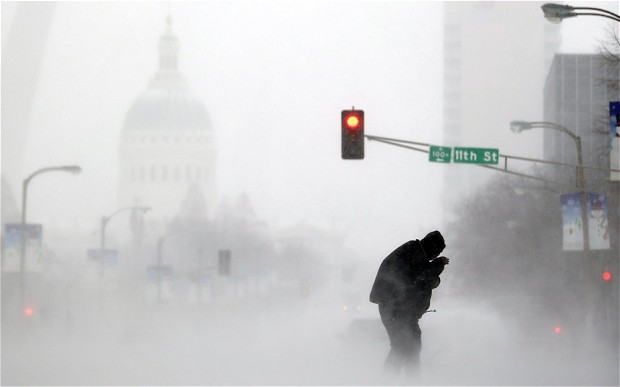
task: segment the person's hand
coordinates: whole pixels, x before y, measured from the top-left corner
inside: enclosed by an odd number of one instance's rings
[[[438,259],[442,261],[444,265],[448,265],[449,263],[449,258],[445,257],[446,256],[442,256],[437,258]]]

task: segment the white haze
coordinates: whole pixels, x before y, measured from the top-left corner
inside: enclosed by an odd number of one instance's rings
[[[339,152],[339,111],[354,105],[367,111],[366,133],[436,142],[441,138],[441,22],[441,5],[423,4],[408,8],[396,3],[313,3],[209,2],[171,4],[172,27],[180,42],[179,69],[205,103],[214,123],[218,152],[218,198],[234,198],[243,192],[248,194],[259,216],[274,225],[288,225],[304,220],[313,223],[342,226],[353,226],[350,220],[363,208],[368,221],[358,225],[369,228],[360,232],[394,236],[391,244],[409,237],[415,230],[417,217],[440,213],[436,197],[441,188],[440,169],[417,162],[420,157],[370,142],[364,162],[341,162]],[[56,7],[41,78],[23,172],[51,164],[68,163],[81,165],[84,173],[76,179],[69,175],[51,179],[38,178],[29,201],[29,219],[75,216],[97,218],[116,209],[117,149],[124,115],[158,68],[157,46],[169,7],[164,3],[100,3],[59,3]],[[48,189],[61,179],[64,192]],[[430,35],[435,37],[436,44],[418,44]],[[430,199],[423,201],[412,200],[419,195]],[[53,208],[43,199],[54,200]],[[438,216],[431,227],[439,227]],[[369,190],[369,186],[386,188]]]
[[[444,166],[427,162],[426,155],[369,141],[364,162],[341,162],[339,155],[338,111],[354,105],[366,110],[366,133],[429,143],[443,142],[442,3],[378,2],[171,2],[73,2],[56,4],[31,118],[27,146],[18,176],[11,181],[14,196],[19,197],[21,179],[36,169],[49,165],[78,164],[84,169],[80,176],[38,177],[29,193],[29,220],[92,223],[96,232],[98,218],[117,209],[118,146],[124,115],[157,69],[157,45],[169,13],[173,19],[173,31],[180,41],[179,69],[189,82],[191,90],[202,98],[214,123],[218,154],[217,184],[219,200],[247,193],[259,217],[278,227],[303,221],[346,229],[356,225],[359,235],[377,235],[365,249],[375,247],[378,239],[390,247],[414,234],[442,226],[439,194],[444,188],[441,176]],[[592,52],[605,31],[604,24],[584,18],[577,24],[564,23],[563,31],[574,31],[559,49],[564,52]],[[531,137],[507,135],[507,143],[497,145],[507,154],[530,148]],[[3,35],[7,33],[16,3],[3,3]],[[357,222],[357,215],[363,210],[366,221]]]
[[[50,297],[63,311],[49,314],[29,335],[2,337],[2,385],[359,385],[411,383],[403,378],[388,378],[380,371],[389,347],[383,328],[377,324],[378,311],[366,298],[380,260],[400,243],[444,226],[440,193],[445,189],[440,165],[428,163],[426,155],[367,141],[365,161],[340,160],[339,111],[354,105],[366,111],[366,133],[430,143],[442,143],[443,51],[442,3],[438,2],[233,2],[65,2],[57,4],[44,58],[20,177],[47,165],[79,164],[83,170],[79,176],[61,174],[39,178],[30,186],[28,219],[52,227],[68,227],[74,222],[88,225],[86,245],[97,247],[99,219],[117,209],[118,146],[124,115],[157,69],[157,43],[170,13],[173,31],[180,41],[179,70],[204,102],[213,120],[218,150],[218,196],[221,201],[247,193],[257,214],[273,230],[303,222],[338,230],[346,235],[346,243],[360,264],[353,283],[344,285],[330,276],[323,287],[304,298],[295,286],[275,294],[265,291],[247,292],[240,302],[213,302],[209,308],[173,303],[162,306],[142,303],[134,291],[110,300],[95,286],[74,293],[75,273],[56,272],[51,278],[61,284]],[[485,305],[451,292],[449,266],[440,287],[433,295],[433,306],[440,311],[425,316],[421,323],[424,340],[420,384],[449,385],[491,385],[514,384],[555,385],[608,384],[616,378],[605,354],[592,349],[578,353],[564,350],[565,342],[541,349]],[[583,20],[564,25],[561,52],[592,52],[605,31],[597,21]],[[342,311],[340,295],[349,292],[362,299],[354,317],[370,321],[361,334],[350,328],[352,313]],[[2,33],[7,34],[16,4],[2,2]],[[46,241],[49,247],[81,259],[86,255],[58,241]],[[233,297],[244,290],[221,284],[222,294]],[[531,139],[511,137],[511,147],[526,147]],[[20,197],[20,179],[11,182],[14,196]],[[613,10],[609,3],[588,3]],[[10,98],[10,90],[2,90],[2,98]],[[590,365],[599,364],[598,375]]]

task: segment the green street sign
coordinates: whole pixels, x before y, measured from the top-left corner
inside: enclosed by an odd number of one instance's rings
[[[454,163],[484,164],[499,164],[499,150],[491,148],[476,148],[454,147]]]
[[[450,163],[451,159],[452,148],[450,147],[433,146],[431,145],[429,149],[429,161],[431,162]]]

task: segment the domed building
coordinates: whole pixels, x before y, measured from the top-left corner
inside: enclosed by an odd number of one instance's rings
[[[212,215],[216,204],[216,154],[214,132],[208,112],[201,100],[190,91],[187,82],[177,69],[179,46],[178,40],[172,33],[170,16],[168,17],[166,30],[159,41],[159,69],[151,79],[146,90],[135,100],[125,117],[121,135],[119,158],[119,207],[138,206],[146,206],[152,208],[149,217],[170,221],[178,212],[184,199],[190,191],[200,191],[205,198],[208,215]]]

